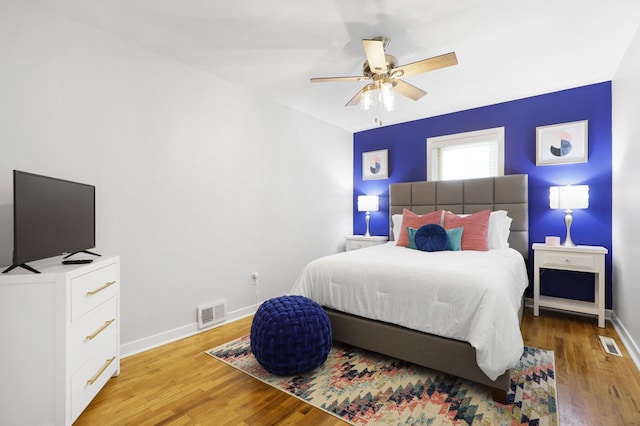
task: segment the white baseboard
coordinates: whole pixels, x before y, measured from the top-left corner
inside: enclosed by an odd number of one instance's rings
[[[629,353],[638,370],[640,370],[640,349],[638,345],[621,322],[617,316],[613,312],[611,319],[612,324],[623,344]]]
[[[121,345],[120,350],[122,359],[172,342],[230,323],[255,313],[256,306],[251,306],[227,313],[227,319],[223,322],[217,324],[211,327],[201,330],[197,328],[197,322],[141,339]],[[640,348],[614,313],[610,310],[606,310],[605,317],[611,321],[614,328],[638,369],[640,371]],[[533,307],[533,300],[528,298],[525,301],[525,306],[529,307]]]
[[[256,305],[251,306],[227,313],[226,320],[205,329],[197,329],[197,321],[192,323],[151,336],[120,345],[121,358],[125,358],[172,342],[178,340],[230,323],[255,313],[256,309]]]

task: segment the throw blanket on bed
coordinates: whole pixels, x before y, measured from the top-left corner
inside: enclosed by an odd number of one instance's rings
[[[516,365],[523,351],[523,342],[519,326],[518,312],[522,295],[529,282],[524,261],[518,252],[510,248],[485,251],[450,251],[426,252],[396,246],[394,241],[381,245],[332,255],[312,261],[306,266],[293,287],[291,293],[305,296],[324,306],[366,318],[388,322],[424,332],[468,342],[476,349],[478,367],[492,380]]]

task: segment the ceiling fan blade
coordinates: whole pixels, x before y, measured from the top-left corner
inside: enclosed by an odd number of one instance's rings
[[[419,99],[428,93],[421,89],[402,80],[394,79],[393,82],[393,90],[398,93],[415,101]]]
[[[365,86],[344,106],[354,106],[358,104],[359,104],[360,101],[363,93],[365,90],[367,86]]]
[[[446,67],[458,64],[455,52],[451,52],[442,55],[404,65],[394,68],[391,73],[393,77],[397,78],[410,76],[435,70]]]
[[[345,76],[343,77],[331,77],[315,78],[311,78],[310,81],[312,83],[325,82],[329,82],[352,81],[363,81],[368,80],[368,77],[364,76]]]
[[[378,40],[371,40],[363,39],[362,41],[365,52],[370,69],[373,73],[378,74],[383,74],[387,72],[387,63],[384,49],[384,45],[382,41]]]

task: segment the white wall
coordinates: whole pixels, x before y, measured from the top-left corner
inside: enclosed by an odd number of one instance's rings
[[[640,107],[640,32],[639,30],[632,41],[612,83],[613,101],[613,183],[612,187],[613,203],[613,252],[615,253],[613,269],[613,309],[618,321],[619,333],[626,339],[625,344],[634,354],[636,365],[640,366],[640,296],[640,264],[638,260],[640,236],[638,221],[640,214],[640,142],[640,121],[638,115]]]
[[[264,99],[220,79],[153,54],[85,26],[16,0],[0,1],[0,237],[0,265],[10,264],[12,247],[12,169],[17,169],[97,185],[97,252],[121,255],[121,341],[132,350],[161,339],[195,331],[196,305],[226,298],[230,316],[250,313],[256,300],[250,277],[253,272],[260,272],[260,300],[287,293],[306,261],[344,248],[343,236],[352,232],[352,134]]]

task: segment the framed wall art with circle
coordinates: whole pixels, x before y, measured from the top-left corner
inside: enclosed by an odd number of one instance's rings
[[[559,124],[537,127],[536,130],[536,165],[552,165],[588,162],[588,120],[577,121]]]
[[[386,149],[367,152],[362,152],[362,179],[364,180],[387,179],[389,174],[388,171],[388,150]]]

